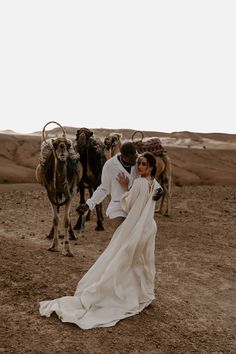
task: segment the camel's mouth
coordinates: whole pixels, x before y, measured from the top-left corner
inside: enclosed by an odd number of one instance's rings
[[[60,158],[60,160],[64,162],[65,161],[66,161],[67,156],[65,155],[61,155]]]
[[[77,140],[77,143],[78,149],[82,149],[86,147],[86,144],[87,142],[83,140],[84,141],[81,141]]]

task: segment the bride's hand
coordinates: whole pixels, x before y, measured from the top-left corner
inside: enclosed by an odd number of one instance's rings
[[[128,191],[129,178],[126,176],[125,175],[125,174],[120,172],[117,176],[116,179],[118,181],[125,191]]]

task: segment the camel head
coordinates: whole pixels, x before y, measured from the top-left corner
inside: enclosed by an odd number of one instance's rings
[[[71,144],[65,139],[67,138],[55,138],[57,139],[53,139],[52,142],[53,147],[56,158],[61,161],[64,162],[66,161],[69,155],[69,150],[71,146]]]
[[[76,135],[77,149],[80,150],[86,147],[87,143],[89,139],[89,138],[93,136],[93,132],[86,128],[80,128],[79,130],[78,128]]]
[[[110,152],[110,157],[114,156],[114,155],[120,151],[121,142],[122,134],[118,133],[111,133],[105,137],[104,141],[105,149]]]

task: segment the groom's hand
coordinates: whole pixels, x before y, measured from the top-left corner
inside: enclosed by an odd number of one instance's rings
[[[77,210],[78,214],[82,215],[88,211],[89,207],[86,203],[85,204],[81,204],[77,207],[76,212]]]
[[[158,201],[164,193],[164,192],[162,188],[157,188],[159,189],[155,189],[154,192],[152,199],[155,201]]]

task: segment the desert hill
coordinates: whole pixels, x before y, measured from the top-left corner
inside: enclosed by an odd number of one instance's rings
[[[154,287],[156,299],[138,315],[125,319],[113,327],[95,328],[88,331],[82,331],[76,326],[69,323],[63,323],[55,316],[48,318],[40,317],[38,307],[40,301],[58,298],[65,295],[72,295],[79,281],[108,245],[115,228],[114,220],[109,220],[104,212],[104,231],[96,231],[96,212],[91,212],[91,220],[87,222],[82,233],[75,230],[77,240],[69,241],[74,257],[64,257],[61,253],[63,240],[60,238],[60,252],[47,252],[52,242],[47,237],[54,221],[46,190],[36,182],[34,175],[39,155],[41,140],[41,132],[24,135],[6,131],[0,134],[1,143],[0,158],[0,203],[1,207],[0,248],[0,265],[1,271],[0,292],[1,296],[0,317],[0,353],[36,353],[53,354],[78,353],[82,354],[103,353],[127,353],[172,353],[176,354],[191,353],[236,353],[235,318],[235,276],[236,272],[235,259],[236,173],[236,135],[220,134],[204,134],[189,132],[177,132],[169,134],[158,132],[144,132],[144,136],[159,136],[171,159],[173,181],[171,201],[171,214],[167,218],[155,212],[154,217],[158,227],[156,240],[155,253],[156,274]],[[79,194],[75,193],[71,211],[72,227],[79,218],[75,208],[80,204]],[[105,129],[93,129],[95,135],[102,138],[111,130]],[[59,234],[64,235],[63,209],[60,213]],[[65,127],[67,135],[74,139],[76,128]],[[124,139],[130,139],[134,130],[121,130]],[[109,198],[104,198],[103,211],[107,209]],[[48,131],[49,135],[56,136],[61,131]]]
[[[168,133],[148,131],[143,131],[143,137],[145,138],[157,136],[161,139],[162,143],[171,159],[172,163],[172,170],[173,184],[180,185],[236,185],[236,134],[210,133],[197,133],[188,131]],[[42,132],[37,132],[30,134],[18,134],[11,131],[5,131],[0,134],[1,147],[0,154],[0,183],[31,183],[35,182],[35,167],[37,166],[40,147],[42,139]],[[101,128],[99,129],[91,129],[96,137],[103,139],[108,134],[113,131],[121,133],[123,140],[131,139],[135,131],[131,129],[126,129],[114,130]],[[74,140],[77,128],[71,127],[63,127],[68,137]],[[61,135],[61,128],[54,128],[46,132],[48,137],[55,137]],[[134,134],[134,139],[141,139],[141,133]]]

